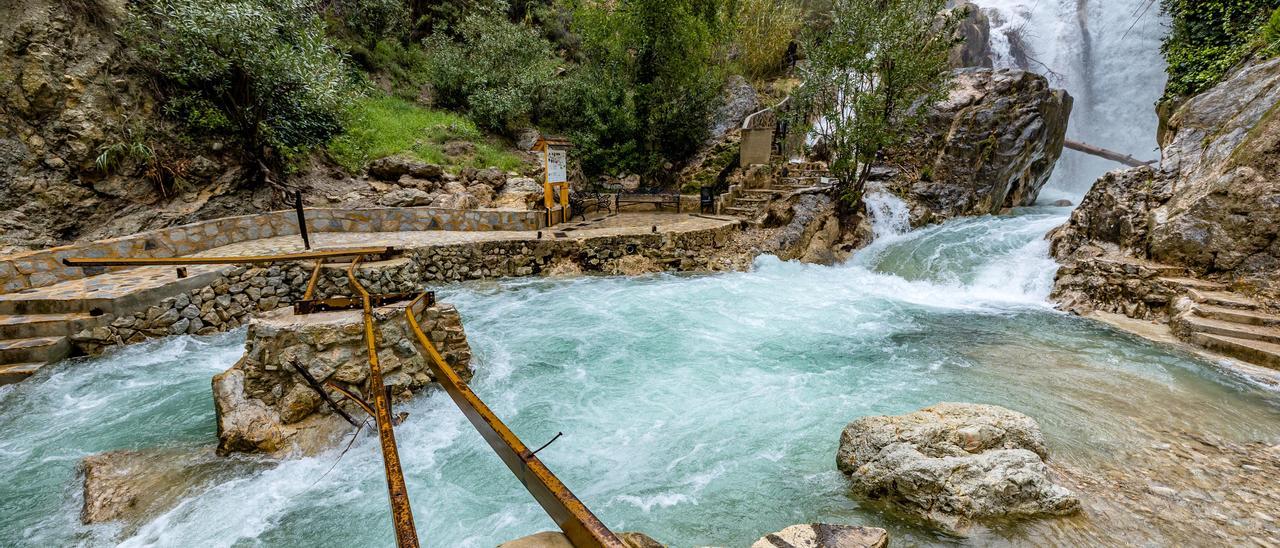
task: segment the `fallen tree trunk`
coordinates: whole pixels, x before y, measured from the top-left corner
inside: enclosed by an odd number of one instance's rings
[[[1078,141],[1066,140],[1065,145],[1066,148],[1121,163],[1130,167],[1139,167],[1151,164],[1156,162],[1156,160],[1146,161],[1142,161],[1129,155],[1113,151]]]

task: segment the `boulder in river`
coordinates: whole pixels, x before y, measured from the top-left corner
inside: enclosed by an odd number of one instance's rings
[[[200,485],[210,481],[218,474],[242,472],[258,465],[249,461],[218,458],[210,448],[180,449],[160,448],[144,450],[118,450],[88,456],[80,461],[80,470],[84,480],[81,519],[86,524],[110,522],[123,522],[126,531],[171,508]]]
[[[885,548],[888,543],[888,533],[882,528],[815,523],[790,526],[780,531],[766,535],[752,544],[750,548]]]
[[[1037,422],[1025,415],[998,406],[966,403],[941,403],[906,415],[862,417],[848,424],[841,436],[837,458],[838,469],[850,476],[853,492],[862,498],[886,502],[950,534],[963,535],[979,520],[1067,515],[1079,511],[1080,503],[1070,491],[1054,482],[1044,460],[1048,454]]]
[[[948,98],[930,108],[923,129],[906,144],[889,152],[886,156],[891,178],[882,184],[910,204],[912,225],[919,226],[958,216],[995,214],[1007,207],[1032,205],[1048,180],[1065,144],[1065,132],[1074,99],[1064,90],[1051,88],[1045,77],[1027,71],[1003,69],[966,68],[955,71],[954,86]]]

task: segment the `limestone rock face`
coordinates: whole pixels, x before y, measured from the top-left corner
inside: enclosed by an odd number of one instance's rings
[[[941,403],[906,415],[864,417],[850,423],[842,433],[837,458],[838,469],[850,476],[853,492],[864,498],[888,502],[951,534],[963,535],[977,522],[985,519],[1064,515],[1079,511],[1079,501],[1066,489],[1054,483],[1043,460],[1047,454],[1041,432],[1032,418],[997,406],[962,403]]]
[[[1062,152],[1072,99],[1064,90],[1051,88],[1044,77],[1020,70],[969,68],[956,70],[953,90],[948,99],[930,108],[924,128],[905,145],[887,154],[884,186],[911,204],[913,227],[958,216],[994,214],[1007,207],[1033,204]]]
[[[952,68],[980,67],[991,68],[993,63],[990,45],[991,22],[987,14],[979,7],[971,2],[961,1],[956,4],[955,9],[964,10],[966,15],[959,23],[956,33],[960,41],[951,50],[948,61]]]
[[[293,364],[303,366],[320,384],[330,380],[370,401],[368,364],[362,317],[358,311],[339,311],[297,316],[289,309],[280,309],[250,321],[245,354],[231,369],[214,377],[213,390],[218,426],[218,453],[259,452],[281,455],[295,452],[310,453],[326,447],[330,439],[349,428],[306,383]],[[406,303],[374,309],[375,338],[384,381],[396,397],[403,399],[434,380],[403,315]],[[470,351],[457,311],[451,305],[438,304],[420,311],[419,323],[445,359],[463,378],[470,378]],[[348,401],[342,407],[358,421],[363,420],[363,412]],[[334,401],[346,402],[338,392],[330,388],[326,390]]]
[[[888,533],[881,528],[814,523],[789,526],[781,531],[764,536],[751,545],[751,548],[885,548],[888,544]]]
[[[1187,268],[1197,276],[1243,283],[1272,296],[1280,292],[1280,166],[1275,153],[1280,144],[1280,120],[1273,108],[1280,100],[1280,58],[1244,66],[1215,87],[1182,103],[1170,116],[1161,135],[1162,161],[1158,168],[1141,167],[1110,173],[1098,180],[1067,223],[1052,234],[1053,255],[1070,268],[1084,259],[1107,254]],[[1082,279],[1071,268],[1059,275],[1057,292],[1078,290]]]
[[[735,75],[728,78],[722,90],[722,103],[713,116],[708,139],[708,144],[714,142],[732,130],[741,126],[744,119],[758,108],[758,100],[756,91],[746,79],[739,75]]]

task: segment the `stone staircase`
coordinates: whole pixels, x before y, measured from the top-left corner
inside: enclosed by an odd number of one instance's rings
[[[1218,353],[1257,365],[1280,369],[1280,317],[1263,311],[1262,304],[1251,298],[1229,291],[1227,286],[1219,283],[1188,278],[1166,277],[1162,281],[1183,287],[1185,299],[1177,307],[1182,311],[1171,321],[1174,332],[1183,339]]]
[[[783,198],[796,191],[813,188],[821,188],[829,185],[830,174],[825,165],[817,162],[791,163],[784,166],[784,173],[777,179],[770,178],[768,186],[757,188],[733,188],[722,197],[720,213],[729,215],[749,221],[755,221],[767,210],[770,203],[776,199]]]
[[[189,268],[190,276],[177,280],[173,268],[153,267],[138,267],[85,278],[65,281],[54,285],[0,295],[0,385],[21,382],[44,366],[69,356],[72,352],[71,335],[83,330],[107,325],[120,314],[132,312],[160,299],[208,283],[217,272],[217,267],[197,266]]]

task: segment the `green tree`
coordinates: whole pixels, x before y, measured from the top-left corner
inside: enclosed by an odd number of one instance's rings
[[[664,182],[673,178],[666,164],[680,162],[695,152],[706,140],[711,115],[719,105],[719,92],[723,83],[724,47],[726,31],[721,4],[716,0],[622,0],[614,3],[584,2],[574,11],[574,29],[582,38],[581,52],[585,68],[578,75],[593,77],[606,75],[598,92],[619,106],[614,111],[594,111],[590,123],[578,123],[570,113],[563,113],[558,124],[569,128],[592,124],[615,129],[627,127],[633,130],[626,138],[633,146],[616,148],[632,155],[614,169],[639,171]],[[602,102],[600,96],[583,101],[597,105]],[[579,92],[593,91],[579,85]],[[617,140],[616,136],[604,136],[608,140]]]
[[[403,0],[338,0],[337,7],[343,25],[359,38],[369,50],[373,50],[380,40],[399,40],[408,34],[410,12]]]
[[[484,128],[504,132],[509,132],[530,121],[533,112],[552,83],[562,63],[547,40],[536,30],[525,24],[509,22],[503,9],[479,10],[468,15],[457,25],[458,40],[443,31],[433,34],[424,41],[429,55],[426,70],[428,79],[432,84],[437,106],[468,111],[472,119]]]
[[[323,23],[310,0],[154,0],[134,6],[123,34],[136,47],[139,67],[151,72],[167,95],[166,111],[186,124],[193,133],[225,133],[237,138],[260,169],[260,181],[278,184],[273,175],[283,169],[285,154],[321,144],[341,130],[340,116],[355,91],[342,57],[328,44]]]
[[[951,74],[947,60],[959,14],[944,11],[945,0],[837,0],[833,6],[831,25],[820,34],[810,33],[805,40],[806,63],[800,68],[801,86],[792,94],[793,112],[803,116],[796,127],[808,127],[808,120],[815,119],[812,129],[832,150],[831,172],[839,181],[835,190],[846,208],[859,202],[871,168],[884,150],[904,142],[920,126],[928,107],[944,98],[950,89]]]
[[[1168,63],[1167,71],[1169,75],[1164,101],[1199,93],[1219,82],[1227,72],[1262,46],[1255,38],[1276,8],[1280,6],[1280,0],[1161,0],[1161,6],[1171,19],[1171,27],[1162,44],[1162,51]]]

